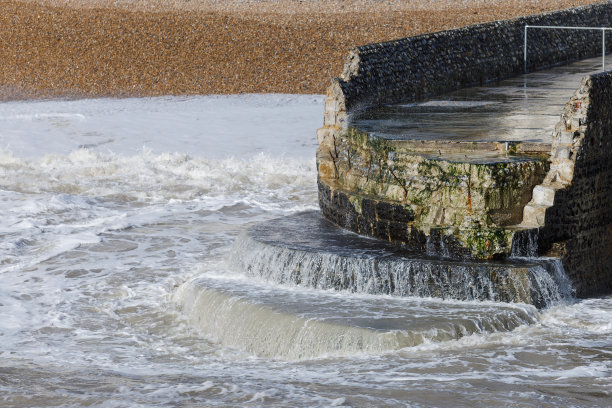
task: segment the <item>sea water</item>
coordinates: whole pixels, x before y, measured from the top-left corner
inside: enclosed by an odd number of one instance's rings
[[[568,297],[540,311],[526,304],[444,300],[317,289],[304,285],[261,279],[234,266],[236,239],[255,223],[316,208],[315,132],[322,120],[323,97],[280,95],[227,96],[8,102],[0,107],[0,407],[94,406],[107,407],[177,406],[274,407],[517,406],[609,406],[612,390],[612,297],[575,301]],[[279,265],[269,265],[278,276]]]

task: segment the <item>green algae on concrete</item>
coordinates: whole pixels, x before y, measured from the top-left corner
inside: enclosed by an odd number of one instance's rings
[[[399,235],[393,233],[397,219],[374,213],[364,214],[364,199],[374,203],[386,202],[400,210],[411,214],[408,227],[417,229],[430,236],[430,229],[444,227],[444,240],[455,242],[450,246],[464,249],[476,258],[489,258],[502,256],[510,252],[512,237],[503,227],[521,223],[524,207],[531,198],[531,189],[542,181],[549,167],[546,156],[522,155],[511,153],[517,149],[510,149],[503,154],[489,152],[490,144],[485,146],[486,151],[482,154],[478,143],[441,146],[452,154],[418,148],[403,141],[384,139],[355,128],[333,131],[333,138],[328,138],[328,155],[319,156],[319,167],[326,159],[333,171],[327,176],[319,172],[320,181],[334,191],[341,191],[346,200],[330,201],[329,205],[342,201],[347,211],[368,221],[352,222],[355,231],[406,244],[404,228],[400,228]],[[348,224],[340,221],[340,226]]]

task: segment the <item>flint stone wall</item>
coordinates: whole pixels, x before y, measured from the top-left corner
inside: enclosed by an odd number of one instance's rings
[[[561,258],[567,273],[573,283],[579,297],[612,293],[612,71],[584,77],[580,87],[565,108],[560,122],[553,137],[552,165],[543,186],[552,188],[554,196],[551,205],[546,208],[543,223],[538,232],[539,253],[555,255]]]
[[[611,27],[612,23],[612,2],[605,3],[534,15],[510,20],[492,22],[387,42],[365,45],[351,50],[340,79],[335,80],[344,100],[338,100],[346,112],[383,104],[416,100],[469,86],[502,79],[523,72],[524,25],[533,25]],[[529,71],[601,54],[601,31],[580,31],[529,29],[527,67]],[[612,32],[607,32],[607,49],[612,49]]]

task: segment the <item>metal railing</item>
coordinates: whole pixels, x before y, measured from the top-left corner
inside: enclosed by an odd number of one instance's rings
[[[527,31],[529,28],[540,29],[551,29],[574,30],[579,30],[602,31],[602,71],[605,71],[605,58],[606,52],[605,37],[606,31],[612,31],[612,28],[608,27],[581,27],[559,26],[545,26],[525,25],[524,30],[524,73],[528,72],[527,71]]]

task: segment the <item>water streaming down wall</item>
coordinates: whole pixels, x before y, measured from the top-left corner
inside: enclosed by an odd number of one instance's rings
[[[527,229],[516,233],[513,238],[511,251],[510,256],[513,257],[534,257],[538,255],[538,246],[539,230],[535,228],[533,229]]]
[[[321,219],[318,212],[308,212],[255,225],[236,240],[228,262],[237,270],[271,282],[323,289],[345,290],[350,292],[404,296],[432,297],[463,300],[485,300],[529,303],[541,308],[562,300],[566,295],[560,288],[561,272],[556,276],[550,272],[562,266],[555,259],[549,258],[538,259],[530,258],[517,259],[510,262],[470,262],[421,256],[397,252],[385,243],[347,233]],[[300,237],[294,239],[288,229],[291,224]]]
[[[531,257],[525,259],[529,261],[534,260],[540,262],[539,268],[544,270],[532,277],[532,286],[538,288],[539,295],[542,299],[542,303],[548,306],[553,305],[561,301],[571,301],[575,299],[576,291],[570,279],[564,269],[561,259],[550,257]]]

